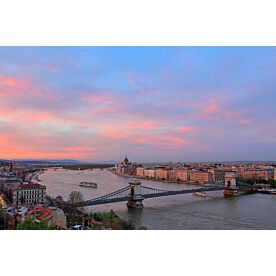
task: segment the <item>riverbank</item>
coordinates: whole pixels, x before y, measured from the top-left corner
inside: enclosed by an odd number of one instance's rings
[[[276,212],[275,195],[269,195],[260,193],[228,198],[224,198],[222,190],[221,191],[209,192],[207,197],[202,197],[191,194],[163,197],[150,199],[145,199],[143,203],[144,208],[133,210],[126,208],[126,202],[111,203],[104,205],[97,205],[86,208],[87,213],[91,212],[108,212],[112,209],[124,220],[132,224],[137,229],[143,225],[150,229],[276,229]],[[72,191],[79,191],[84,194],[84,199],[87,200],[102,196],[111,192],[127,187],[129,178],[119,177],[112,173],[106,170],[84,171],[80,174],[75,171],[58,170],[56,171],[50,169],[41,176],[42,181],[41,184],[46,186],[47,194],[53,197],[60,195],[66,200]],[[148,180],[142,185],[158,189],[171,190],[188,189],[197,186],[175,183],[166,183]],[[98,183],[98,189],[90,189],[79,187],[80,181],[92,181]]]
[[[121,174],[116,173],[114,170],[108,170],[112,173],[117,176],[122,177],[129,179],[137,179],[145,181],[153,181],[165,183],[171,184],[169,183],[178,184],[193,185],[204,186],[204,184],[196,182],[187,181],[169,180],[164,180],[152,178],[147,178],[135,175],[131,175]]]

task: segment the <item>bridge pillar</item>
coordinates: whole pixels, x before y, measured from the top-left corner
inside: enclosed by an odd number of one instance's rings
[[[225,175],[225,187],[224,196],[226,197],[230,196],[234,196],[238,195],[238,189],[236,183],[236,172],[232,172],[232,171],[230,172],[226,172]]]
[[[127,203],[127,207],[130,208],[143,208],[143,204],[142,202],[144,198],[143,199],[142,192],[141,181],[137,180],[130,180],[129,183],[131,189],[130,190],[129,197],[130,197]]]

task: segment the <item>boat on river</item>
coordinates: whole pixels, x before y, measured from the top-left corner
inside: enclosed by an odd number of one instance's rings
[[[84,187],[93,188],[97,188],[98,187],[97,183],[91,182],[80,182],[79,186]]]
[[[268,194],[272,194],[276,195],[276,189],[262,189],[258,191],[261,193]]]
[[[205,192],[195,192],[194,194],[195,196],[206,197],[207,196]]]

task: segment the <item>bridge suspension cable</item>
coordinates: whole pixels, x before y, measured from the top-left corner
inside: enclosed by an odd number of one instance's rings
[[[141,184],[141,193],[139,193],[139,200],[149,198],[161,197],[165,196],[185,194],[199,192],[204,192],[213,191],[224,190],[224,186],[218,185],[220,186],[216,185],[209,187],[203,187],[191,189],[171,190],[167,190],[159,189],[143,186]],[[78,203],[78,206],[87,206],[104,204],[125,201],[127,201],[131,199],[137,199],[136,195],[132,196],[130,192],[131,188],[129,186],[113,192],[90,200],[88,200]]]
[[[129,185],[128,187],[126,187],[108,194],[89,200],[79,203],[79,205],[84,206],[95,205],[107,203],[111,202],[122,201],[126,199],[124,198],[127,198],[129,193],[128,192],[130,189]]]

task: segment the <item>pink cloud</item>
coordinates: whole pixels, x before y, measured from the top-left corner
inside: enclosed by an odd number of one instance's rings
[[[196,131],[197,129],[197,127],[193,126],[180,126],[182,127],[177,127],[177,130],[181,131],[179,132],[188,133],[192,133]]]
[[[96,147],[86,146],[69,146],[71,147],[66,147],[63,149],[69,152],[80,153],[85,153],[93,151],[97,150],[96,149]]]
[[[23,79],[19,77],[9,76],[8,76],[1,74],[0,77],[0,97],[3,98],[9,99],[28,98],[39,98],[43,100],[51,101],[55,101],[61,98],[56,94],[50,93],[50,89],[48,89],[45,85],[39,84],[37,84],[33,81],[29,79]]]
[[[170,135],[166,135],[162,134],[163,135],[149,135],[138,137],[134,137],[131,139],[131,142],[141,144],[149,145],[157,147],[164,147],[172,149],[175,148],[182,148],[188,144],[188,140],[183,138],[179,136]]]
[[[183,137],[176,132],[172,127],[168,129],[164,123],[165,122],[161,122],[140,120],[136,118],[137,119],[130,119],[124,122],[112,125],[108,124],[100,127],[100,132],[103,137],[110,140],[114,141],[144,145],[151,145],[157,147],[179,148],[184,146],[188,144],[188,139]]]
[[[45,136],[41,134],[35,134],[31,133],[28,135],[23,136],[18,133],[6,133],[4,134],[0,134],[0,150],[2,158],[41,158],[39,159],[48,158],[79,158],[83,159],[87,158],[96,157],[96,147],[91,146],[73,145],[76,142],[68,141],[62,137],[55,136],[51,135]],[[70,146],[66,146],[69,142]]]
[[[213,100],[210,100],[208,104],[204,107],[203,111],[203,115],[209,116],[210,115],[212,116],[218,113],[219,112],[221,107],[220,107],[216,101],[212,99]]]
[[[91,104],[109,104],[113,102],[114,101],[114,97],[113,97],[109,95],[107,95],[103,92],[101,93],[104,95],[91,95],[82,97],[82,99]]]
[[[16,78],[4,76],[5,75],[0,75],[0,88],[2,89],[6,87],[6,88],[19,89],[25,89],[30,87],[30,83],[28,81]]]

